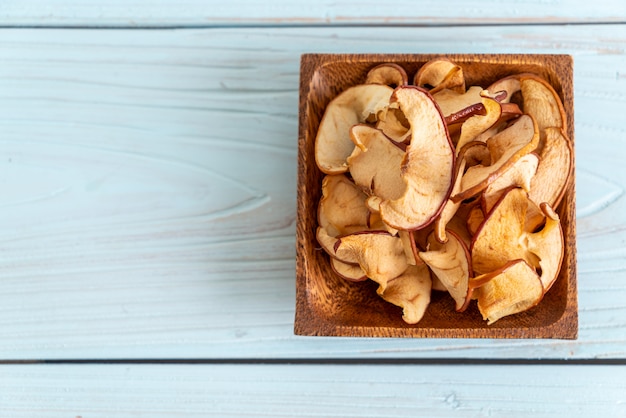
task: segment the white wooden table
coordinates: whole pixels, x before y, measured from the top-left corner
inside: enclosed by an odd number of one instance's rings
[[[314,417],[483,417],[626,416],[626,124],[626,5],[625,1],[432,1],[292,2],[136,0],[86,1],[3,0],[0,4],[0,392],[0,416],[31,417],[221,416]],[[303,52],[566,53],[574,57],[580,329],[578,340],[470,340],[306,338],[293,335],[295,296],[295,209],[299,58]]]

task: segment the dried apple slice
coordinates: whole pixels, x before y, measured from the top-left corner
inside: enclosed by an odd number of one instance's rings
[[[366,229],[369,221],[370,213],[365,204],[367,197],[353,182],[341,173],[340,175],[331,175],[325,176],[322,182],[322,197],[320,200],[318,210],[318,224],[328,232],[328,234],[334,237],[360,231]]]
[[[461,204],[461,202],[455,202],[450,199],[448,199],[444,205],[444,207],[440,214],[435,221],[435,235],[438,241],[442,243],[447,242],[446,227],[448,223],[454,216]],[[451,193],[453,195],[461,191],[461,181],[465,168],[466,162],[465,158],[460,160],[457,160],[458,166],[456,170],[456,178]]]
[[[397,103],[409,122],[412,132],[411,144],[407,148],[402,167],[402,177],[406,187],[404,194],[396,200],[383,200],[380,205],[380,212],[384,221],[394,228],[409,230],[420,229],[432,222],[439,214],[450,193],[455,167],[455,154],[441,113],[430,95],[423,89],[413,86],[397,87],[390,101]]]
[[[476,105],[482,105],[481,96],[481,92],[484,90],[479,86],[472,86],[466,91],[460,93],[456,91],[448,89],[444,89],[432,94],[434,99],[440,108],[442,114],[446,119],[455,114],[464,113],[468,113],[468,109],[470,109]],[[455,119],[459,118],[457,115]]]
[[[526,212],[530,201],[526,192],[521,189],[514,188],[508,191],[496,205],[484,221],[475,235],[471,247],[471,254],[473,269],[477,274],[484,274],[498,269],[511,260],[522,259],[534,267],[539,267],[538,258],[528,248],[525,226]]]
[[[384,200],[396,199],[404,194],[406,186],[402,178],[401,165],[405,153],[379,130],[367,125],[355,125],[350,130],[350,135],[356,147],[353,152],[347,159],[350,172],[355,183],[369,195],[375,195]]]
[[[326,174],[336,174],[348,172],[346,159],[351,153],[354,147],[349,135],[349,130],[353,125],[365,122],[371,115],[375,115],[388,105],[393,89],[386,85],[370,84],[364,84],[351,87],[344,91],[329,103],[319,126],[315,142],[315,158],[318,168]]]
[[[552,86],[544,79],[533,74],[522,74],[519,76],[520,82],[520,87],[523,100],[523,109],[524,113],[530,114],[537,122],[540,132],[549,127],[556,127],[562,129],[566,129],[566,118],[564,109],[558,95]]]
[[[496,272],[490,274],[490,278],[486,281],[484,277],[478,277],[474,280],[486,282],[472,292],[478,300],[478,307],[483,319],[487,320],[489,326],[504,317],[525,311],[537,305],[542,299],[544,292],[541,281],[534,268],[522,260],[515,260],[508,263]]]
[[[462,181],[462,191],[451,197],[453,201],[458,201],[464,200],[477,194],[484,190],[488,185],[494,181],[521,157],[531,152],[536,146],[539,139],[539,135],[536,124],[533,118],[527,115],[523,115],[514,121],[512,125],[489,139],[487,143],[491,157],[492,164],[488,166],[478,165],[470,167],[463,176]]]
[[[497,123],[500,119],[502,115],[502,108],[499,102],[489,96],[481,95],[481,103],[485,110],[485,115],[477,114],[467,119],[462,125],[459,139],[456,145],[457,150],[460,151],[464,145],[474,140],[477,136],[486,131]]]
[[[559,217],[547,203],[542,203],[540,207],[542,212],[546,217],[545,226],[539,231],[528,236],[528,249],[539,257],[539,264],[541,268],[541,281],[544,289],[544,293],[548,291],[556,280],[559,273],[564,255],[564,240],[562,228]]]
[[[429,246],[427,251],[419,253],[419,257],[426,263],[448,291],[451,296],[455,301],[457,312],[464,306],[468,290],[468,281],[472,274],[470,256],[469,251],[460,237],[455,234],[452,230],[447,231],[448,241],[444,244],[439,243],[433,233],[428,240]]]
[[[408,84],[408,77],[406,71],[400,65],[393,63],[383,63],[372,68],[367,74],[365,84],[378,84],[390,86],[394,88],[399,86]]]
[[[539,157],[534,152],[521,157],[511,166],[492,182],[484,191],[482,195],[482,199],[483,209],[485,213],[489,213],[494,205],[500,198],[505,191],[511,187],[519,187],[528,192],[531,190],[531,182],[534,178],[539,162]]]
[[[351,264],[346,263],[339,260],[331,257],[331,267],[336,274],[346,280],[353,282],[359,282],[364,281],[368,279],[366,274],[363,270],[359,265]]]
[[[404,114],[397,106],[397,104],[390,104],[389,106],[379,113],[376,128],[380,130],[400,147],[404,146],[406,150],[406,144],[410,141],[411,135],[410,126]]]
[[[402,274],[408,268],[408,263],[401,240],[385,232],[372,231],[374,232],[362,232],[340,237],[334,247],[336,257],[345,262],[358,264],[363,270],[369,278],[376,282],[384,289],[388,281]]]
[[[388,302],[403,308],[403,320],[409,324],[416,324],[422,319],[430,302],[431,290],[432,284],[429,269],[424,263],[420,265],[410,266],[401,275],[388,281],[385,287],[379,286],[377,291],[378,295]]]
[[[544,146],[539,154],[540,164],[538,165],[536,175],[531,181],[529,195],[531,199],[537,204],[544,202],[548,203],[553,207],[557,207],[565,193],[572,170],[572,159],[573,154],[570,141],[565,136],[561,130],[557,128],[549,127],[545,129]]]
[[[433,94],[440,90],[447,89],[454,90],[460,93],[465,93],[465,82],[462,68],[447,58],[439,58],[430,60],[419,69],[414,78],[414,85],[425,88],[431,87],[430,93]]]

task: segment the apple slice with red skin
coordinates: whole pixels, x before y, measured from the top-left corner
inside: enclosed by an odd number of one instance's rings
[[[424,88],[431,87],[430,92],[433,94],[440,90],[447,89],[453,90],[461,93],[465,93],[465,82],[462,68],[447,58],[439,58],[430,60],[419,69],[414,78],[414,85]]]
[[[412,135],[411,143],[408,147],[401,167],[403,180],[406,187],[404,194],[397,199],[383,200],[380,204],[380,213],[386,223],[396,229],[413,230],[420,229],[433,222],[441,211],[450,194],[455,170],[455,154],[442,116],[436,104],[428,92],[416,86],[397,87],[391,98],[391,102],[397,102],[400,109],[405,115],[411,127]]]
[[[459,201],[467,199],[483,191],[521,157],[531,152],[537,145],[539,136],[536,124],[531,116],[523,115],[514,121],[512,125],[489,139],[487,144],[491,157],[491,166],[478,165],[468,168],[462,179],[462,191],[451,197],[452,201]]]
[[[461,126],[460,136],[456,145],[457,155],[464,145],[474,140],[478,136],[492,127],[499,121],[502,115],[502,108],[499,102],[488,96],[481,96],[481,103],[485,111],[485,114],[475,114],[468,118]]]
[[[376,115],[388,105],[393,89],[386,85],[370,84],[364,84],[351,87],[342,92],[328,104],[320,123],[315,141],[315,158],[318,169],[327,174],[340,174],[348,171],[346,159],[351,153],[354,147],[349,135],[349,131],[352,126],[367,121],[371,115]]]
[[[528,242],[529,251],[535,254],[539,257],[539,263],[541,270],[541,281],[544,289],[544,293],[550,289],[558,277],[564,255],[564,238],[562,228],[559,217],[550,206],[545,202],[540,205],[541,212],[545,215],[546,219],[545,224],[541,230],[530,235]]]
[[[368,125],[354,125],[350,130],[350,135],[356,147],[347,160],[351,176],[356,184],[368,195],[375,195],[384,200],[396,199],[404,194],[406,186],[402,178],[401,166],[405,153],[379,130]]]
[[[335,258],[331,257],[330,259],[331,263],[331,267],[334,272],[340,277],[346,280],[353,282],[359,282],[364,281],[368,279],[366,274],[361,267],[357,264],[349,264],[341,261]]]
[[[489,185],[484,191],[481,196],[481,202],[484,213],[489,213],[494,205],[501,197],[505,191],[512,187],[519,187],[529,193],[531,189],[531,181],[533,180],[539,164],[539,157],[534,153],[530,153],[521,157]]]
[[[479,86],[471,86],[467,91],[460,93],[454,90],[444,89],[435,93],[431,93],[434,99],[440,108],[442,115],[447,119],[460,112],[467,113],[467,109],[473,107],[471,106],[482,104],[481,97],[481,92],[484,90]],[[454,119],[458,119],[459,117],[455,115]],[[484,112],[484,107],[482,111]]]
[[[388,302],[403,308],[403,320],[409,324],[416,324],[422,319],[430,302],[432,284],[429,269],[424,263],[419,265],[409,266],[403,273],[387,282],[385,287],[379,286],[377,291],[378,295]]]
[[[406,150],[406,145],[410,144],[411,134],[410,126],[403,112],[397,107],[397,103],[392,103],[384,109],[378,114],[378,120],[375,127],[380,130],[403,150]]]
[[[461,310],[465,303],[468,290],[468,283],[469,279],[472,275],[470,255],[468,249],[461,238],[457,234],[448,229],[447,234],[449,238],[447,242],[443,244],[439,243],[433,233],[428,240],[428,250],[419,253],[419,257],[429,266],[432,271],[446,288],[455,301],[457,311]]]
[[[446,227],[448,223],[454,216],[461,204],[461,202],[455,202],[450,199],[448,199],[444,205],[443,209],[435,221],[435,238],[441,243],[447,242]],[[453,187],[451,193],[453,195],[461,191],[461,180],[465,169],[466,161],[464,158],[457,161],[456,175]]]
[[[537,305],[543,298],[544,290],[540,278],[535,269],[523,260],[514,260],[509,262],[496,271],[473,279],[470,285],[472,289],[469,295],[478,299],[478,307],[483,319],[488,321],[488,325],[491,325],[501,318],[525,311]]]
[[[322,182],[322,197],[320,200],[318,208],[318,225],[328,231],[328,234],[334,237],[368,229],[367,225],[369,221],[370,213],[369,209],[365,205],[367,195],[348,178],[344,174],[338,175],[329,175],[325,176]]]
[[[384,63],[376,66],[367,73],[365,84],[377,84],[386,85],[395,88],[395,87],[408,84],[408,77],[404,68],[397,64],[393,63]]]
[[[384,290],[388,281],[402,274],[408,268],[408,264],[401,239],[385,232],[377,231],[367,231],[340,237],[334,247],[336,257],[344,262],[357,264],[361,267],[368,277],[377,283]]]

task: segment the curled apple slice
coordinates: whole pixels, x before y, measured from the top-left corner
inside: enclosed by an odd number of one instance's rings
[[[359,265],[351,264],[346,263],[339,260],[331,257],[331,267],[336,274],[346,280],[353,282],[359,282],[367,280],[367,275]]]
[[[410,126],[403,112],[398,108],[396,104],[390,104],[389,106],[379,113],[376,128],[381,130],[384,134],[400,146],[400,144],[406,144],[410,141],[411,135]]]
[[[401,275],[388,281],[385,287],[379,286],[377,291],[378,295],[388,302],[403,308],[403,320],[409,324],[416,324],[422,319],[430,302],[431,289],[432,285],[429,269],[424,263],[420,265],[410,266]]]
[[[455,167],[455,156],[442,115],[433,99],[425,90],[413,86],[397,87],[390,101],[398,103],[400,109],[405,115],[411,127],[412,135],[411,143],[407,148],[402,165],[402,177],[406,187],[403,195],[396,199],[381,201],[380,212],[384,221],[394,228],[409,230],[419,229],[431,223],[439,214],[450,193]]]
[[[408,77],[406,71],[400,65],[393,63],[383,63],[372,68],[367,74],[365,84],[378,84],[390,86],[394,88],[399,86],[408,84]]]
[[[480,227],[473,239],[471,250],[473,269],[477,274],[483,274],[491,272],[500,268],[511,260],[522,259],[534,267],[539,267],[538,258],[529,251],[525,226],[526,212],[530,201],[526,192],[521,189],[513,188],[508,191],[494,207]]]
[[[405,153],[379,130],[367,125],[355,125],[350,130],[350,135],[356,147],[347,160],[351,175],[354,181],[366,194],[378,196],[382,199],[397,199],[404,193],[406,187],[402,178],[401,165]]]
[[[472,292],[478,300],[478,307],[483,319],[487,320],[489,326],[504,317],[525,311],[537,305],[542,299],[544,291],[541,281],[534,268],[522,260],[513,260],[487,276],[474,278],[475,283],[484,282]]]
[[[449,238],[445,244],[440,244],[432,233],[428,241],[429,245],[427,251],[419,253],[419,257],[426,263],[441,282],[455,301],[456,305],[456,310],[460,311],[465,304],[468,288],[468,281],[472,274],[471,267],[471,263],[469,251],[461,239],[453,231],[449,230],[447,234]]]
[[[435,221],[435,235],[438,241],[442,243],[447,242],[446,227],[448,223],[454,216],[461,204],[461,202],[455,202],[450,199],[448,199],[444,205],[444,207],[440,214]],[[460,160],[457,160],[458,166],[456,170],[456,176],[451,193],[453,195],[461,191],[461,181],[465,168],[466,162],[465,158]]]
[[[530,189],[529,193],[531,200],[538,204],[546,202],[555,208],[559,204],[565,193],[573,168],[572,166],[573,154],[570,141],[565,136],[561,130],[557,128],[545,128],[544,146],[539,154],[540,162],[537,172],[530,185]]]
[[[334,247],[335,253],[337,258],[347,263],[357,264],[361,267],[368,277],[377,283],[384,291],[388,281],[402,274],[408,268],[408,263],[401,240],[385,232],[371,231],[373,232],[362,232],[340,237]]]
[[[487,186],[482,195],[482,201],[484,212],[489,213],[494,205],[500,198],[506,190],[512,187],[519,187],[528,192],[531,190],[531,182],[534,178],[539,162],[539,157],[534,152],[521,157],[491,183]]]
[[[462,181],[462,191],[451,197],[453,201],[457,201],[464,200],[481,192],[494,181],[521,157],[531,152],[536,146],[539,139],[539,135],[535,121],[529,115],[523,115],[513,122],[511,126],[492,137],[486,142],[491,156],[491,160],[492,164],[488,166],[478,165],[470,167],[463,176]]]
[[[349,135],[349,130],[353,125],[365,122],[371,115],[375,115],[388,105],[393,89],[386,85],[370,84],[364,84],[351,87],[344,91],[329,103],[325,111],[319,126],[315,142],[315,158],[318,168],[326,174],[336,174],[348,172],[346,159],[351,153],[354,147]]]
[[[432,94],[440,109],[442,114],[446,119],[461,112],[467,114],[469,109],[476,105],[482,104],[481,97],[481,92],[484,90],[479,86],[471,86],[468,90],[460,93],[456,91],[448,89],[444,89]],[[458,116],[453,119],[458,119]]]
[[[318,224],[334,237],[360,231],[367,229],[370,213],[365,204],[367,197],[349,178],[342,174],[338,175],[331,175],[325,176],[322,182],[322,197],[320,200],[318,208]]]
[[[455,90],[460,93],[465,93],[465,81],[462,68],[447,58],[439,58],[430,60],[419,69],[414,78],[414,85],[419,87],[430,88],[431,95],[443,89]]]
[[[528,249],[539,257],[539,264],[541,268],[541,281],[544,289],[544,293],[548,291],[556,280],[560,270],[564,254],[564,240],[562,228],[559,217],[547,203],[542,203],[540,207],[542,212],[546,217],[545,224],[541,230],[530,235],[528,241]]]
[[[499,121],[502,115],[502,108],[499,102],[489,96],[481,95],[481,103],[485,111],[485,114],[476,114],[467,119],[461,126],[460,136],[456,145],[457,151],[457,155],[464,145],[476,139],[476,137],[489,129]]]

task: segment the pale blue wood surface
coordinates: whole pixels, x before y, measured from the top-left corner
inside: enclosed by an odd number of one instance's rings
[[[626,229],[623,108],[626,97],[625,25],[574,26],[419,28],[325,28],[113,31],[83,30],[4,30],[0,32],[0,124],[4,156],[0,161],[3,177],[0,300],[0,359],[82,358],[213,358],[404,357],[623,358],[626,351],[624,248]],[[306,51],[400,52],[571,52],[575,61],[576,141],[577,156],[580,335],[577,341],[391,340],[306,338],[293,336],[294,292],[296,145],[299,54]]]
[[[416,3],[401,2],[393,9],[377,4],[275,2],[271,4],[155,1],[59,3],[7,0],[0,6],[0,88],[0,359],[190,359],[385,358],[622,359],[626,358],[626,222],[623,115],[626,99],[626,10],[622,1],[590,2],[531,1],[423,2],[419,11],[404,13]],[[304,52],[510,52],[570,53],[575,59],[576,142],[577,162],[580,334],[579,340],[386,340],[295,337],[292,333],[294,308],[294,241],[298,78],[299,55]],[[31,417],[221,416],[522,417],[532,416],[617,417],[626,416],[626,375],[623,366],[450,366],[108,365],[0,365],[0,416]],[[176,30],[5,29],[21,26],[203,26]],[[354,24],[440,24],[461,23],[458,27],[337,27]],[[615,25],[528,25],[524,23],[601,22]],[[494,23],[514,25],[467,27]]]
[[[626,4],[621,0],[586,1],[582,0],[477,0],[470,2],[459,0],[446,1],[424,0],[418,2],[407,0],[397,0],[392,3],[374,0],[346,1],[275,0],[266,2],[251,0],[223,1],[213,0],[112,0],[105,2],[94,0],[85,0],[78,2],[34,0],[3,0],[0,4],[0,25],[57,26],[115,26],[119,27],[148,26],[228,26],[259,25],[269,27],[279,25],[343,25],[366,24],[382,25],[499,24],[514,24],[584,22],[626,22]]]
[[[626,377],[624,368],[611,370],[604,366],[571,367],[567,366],[402,366],[240,365],[91,365],[73,366],[24,365],[0,367],[0,412],[5,416],[25,418],[38,417],[102,418],[147,416],[152,418],[173,417],[323,417],[327,418],[370,417],[403,418],[471,417],[524,418],[586,417],[618,418],[626,416]]]

